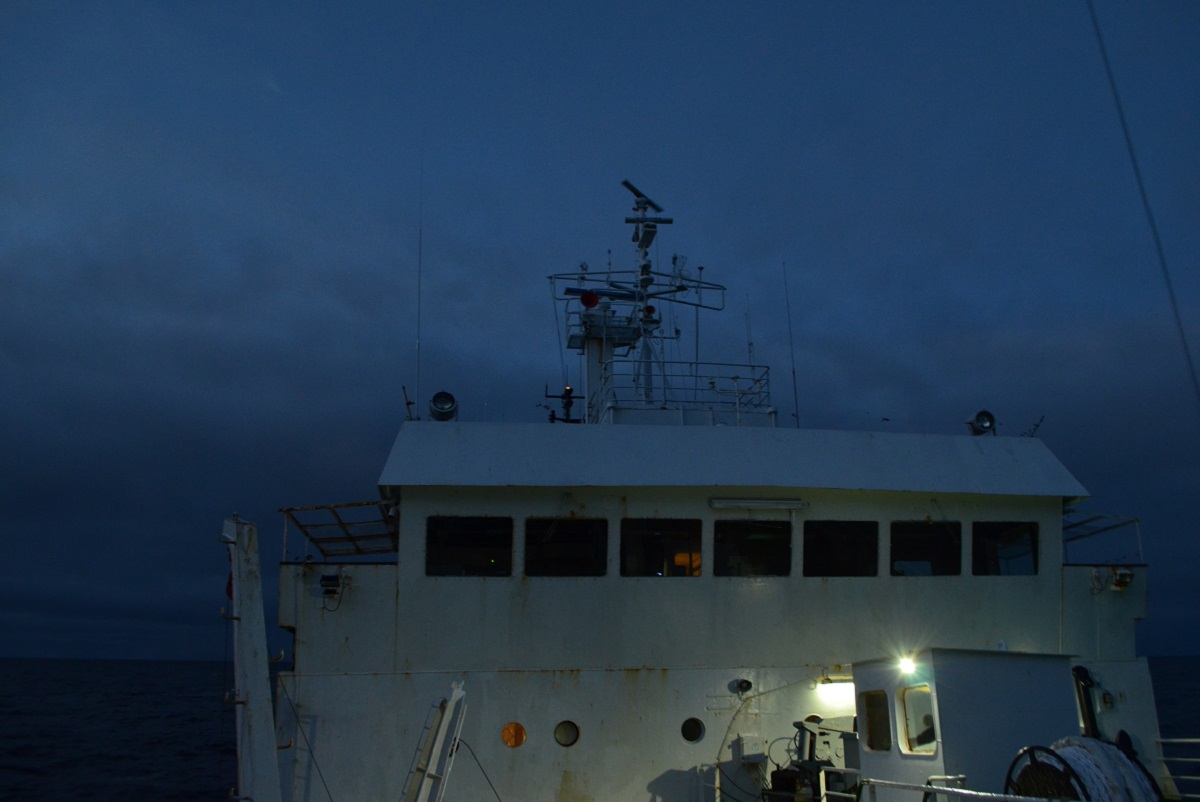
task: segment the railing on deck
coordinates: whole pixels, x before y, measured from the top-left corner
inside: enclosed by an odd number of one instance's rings
[[[1158,740],[1162,748],[1164,761],[1179,792],[1179,798],[1186,800],[1200,800],[1200,738],[1164,738]]]
[[[1144,555],[1139,519],[1108,514],[1096,514],[1068,508],[1063,513],[1063,548],[1064,564],[1144,564]]]
[[[703,408],[729,410],[759,410],[771,407],[769,368],[757,365],[665,361],[639,362],[635,360],[614,360],[605,365],[603,380],[605,384],[603,395],[620,407],[641,406],[663,408]]]
[[[859,798],[865,797],[870,802],[874,802],[877,798],[876,788],[884,788],[921,794],[923,800],[927,797],[944,797],[949,798],[954,797],[982,802],[1048,802],[1045,798],[1030,797],[977,791],[956,787],[913,784],[865,778],[861,780]]]
[[[882,788],[922,795],[916,802],[943,802],[939,797],[945,797],[944,802],[950,802],[953,796],[978,802],[1048,802],[1048,799],[977,791],[965,788],[966,775],[936,775],[928,778],[926,784],[921,785],[860,777],[860,771],[856,769],[830,766],[820,768],[818,796],[813,802],[837,802],[841,800],[854,800],[872,802],[877,801],[877,789]],[[848,790],[830,790],[831,784]],[[836,780],[831,781],[830,776],[837,776]]]

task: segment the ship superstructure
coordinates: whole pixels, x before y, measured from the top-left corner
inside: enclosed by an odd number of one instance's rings
[[[282,799],[499,799],[509,802],[648,799],[669,802],[766,799],[793,800],[871,792],[916,800],[903,785],[964,785],[984,792],[1054,796],[1074,782],[1072,742],[1060,742],[1051,759],[1024,749],[1083,735],[1118,772],[1145,765],[1147,782],[1130,793],[1175,792],[1161,754],[1149,672],[1134,650],[1134,621],[1146,613],[1146,566],[1065,564],[1064,512],[1088,492],[1036,438],[818,431],[777,426],[765,367],[668,361],[663,350],[663,304],[722,309],[725,289],[674,260],[670,271],[655,271],[649,246],[670,217],[629,183],[635,266],[629,271],[583,269],[551,276],[557,300],[569,302],[567,344],[584,356],[583,394],[564,388],[549,424],[458,422],[449,397],[439,399],[430,420],[404,421],[379,480],[379,498],[368,503],[286,509],[291,551],[302,533],[307,553],[281,564],[280,625],[293,634],[292,666],[278,675],[274,738]],[[228,539],[235,554],[252,526],[232,521]],[[263,696],[262,684],[249,681],[241,701]]]

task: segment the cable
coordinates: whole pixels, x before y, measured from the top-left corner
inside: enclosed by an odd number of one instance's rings
[[[291,698],[285,682],[279,682],[278,687],[282,689],[296,722],[296,728],[304,742],[312,761],[330,802],[333,802],[333,798],[320,768],[314,752],[308,740],[295,705]]]
[[[788,286],[786,262],[782,262],[781,269],[783,280],[784,294],[791,364],[791,374],[793,397],[794,414],[796,428],[800,428],[796,367],[795,348],[790,301],[790,293]]]
[[[236,685],[236,680],[229,676],[234,665],[230,660],[229,655],[232,638],[232,621],[226,617],[225,624],[224,651],[220,671],[221,694],[226,694],[231,685]],[[232,713],[231,706],[221,702],[218,717],[218,742],[225,742],[226,728]],[[218,755],[218,776],[221,781],[225,778],[227,765],[224,750],[219,750]],[[234,775],[237,776],[236,763],[236,745],[237,733],[235,728],[232,733],[235,745],[235,760]]]
[[[459,743],[466,747],[472,756],[496,798],[500,802],[504,802],[501,798],[486,771],[470,746],[465,740],[460,738],[455,741],[456,748]]]
[[[565,344],[563,334],[563,328],[560,324],[559,320],[557,299],[555,297],[555,286],[553,276],[549,280],[551,285],[552,305],[554,313],[555,336],[558,348],[561,374],[561,380],[564,387],[569,385],[565,356]]]
[[[1200,381],[1186,337],[1177,299],[1169,271],[1161,239],[1150,204],[1133,143],[1095,10],[1093,0],[1088,0],[1088,8],[1111,91],[1140,196],[1155,246],[1160,268],[1169,298],[1176,326],[1197,402],[1200,407]]]
[[[747,798],[752,800],[758,798],[758,795],[746,790],[738,785],[725,771],[718,762],[716,767],[721,776],[730,785]],[[722,788],[722,796],[726,796],[726,792]]]

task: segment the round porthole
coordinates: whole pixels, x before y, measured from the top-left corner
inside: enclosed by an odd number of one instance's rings
[[[681,733],[683,738],[687,741],[693,743],[700,741],[704,737],[705,731],[704,724],[697,718],[692,717],[685,720],[681,727]]]
[[[506,746],[513,748],[521,746],[526,741],[526,730],[519,722],[509,722],[502,728],[501,737]]]
[[[563,720],[555,727],[554,734],[555,739],[561,746],[568,747],[574,745],[579,739],[579,726],[573,722],[568,720]]]

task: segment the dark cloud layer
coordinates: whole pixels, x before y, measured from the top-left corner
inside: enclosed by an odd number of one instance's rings
[[[649,191],[678,222],[660,237],[662,261],[677,251],[729,288],[727,312],[703,319],[702,338],[716,359],[744,360],[748,347],[775,371],[776,404],[808,426],[953,432],[978,408],[992,408],[1008,436],[1034,427],[1094,495],[1094,509],[1138,516],[1154,582],[1142,645],[1153,654],[1192,652],[1200,619],[1191,602],[1189,566],[1199,560],[1188,501],[1200,481],[1200,417],[1085,4],[758,4],[753,14],[727,4],[611,4],[565,7],[236,4],[157,6],[12,2],[0,14],[0,379],[5,401],[2,523],[11,566],[10,603],[0,615],[8,655],[213,658],[223,654],[225,557],[215,540],[223,516],[235,511],[261,524],[268,561],[281,549],[277,506],[369,499],[409,394],[421,405],[436,388],[454,391],[467,419],[541,420],[542,385],[579,377],[575,360],[561,355],[545,275],[628,258],[623,177]],[[1198,348],[1196,252],[1200,252],[1200,7],[1180,1],[1135,8],[1101,2],[1098,9],[1193,348]],[[792,347],[781,286],[785,269],[791,294],[798,398],[791,396]]]

